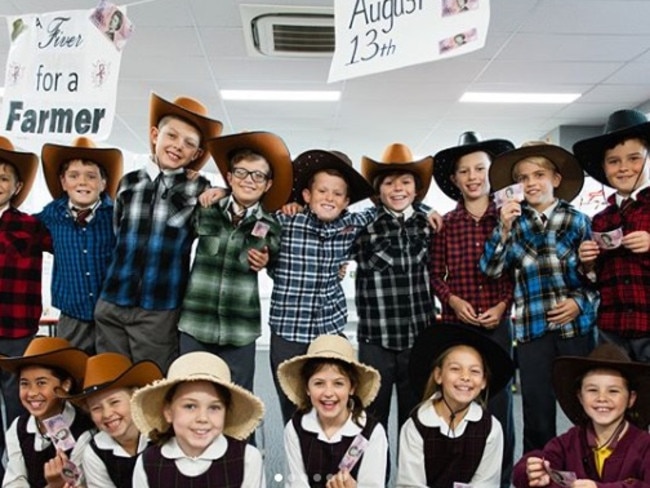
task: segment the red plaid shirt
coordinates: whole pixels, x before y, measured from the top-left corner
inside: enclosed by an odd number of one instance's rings
[[[650,252],[634,253],[622,246],[615,249],[601,252],[596,264],[597,281],[596,285],[600,292],[601,300],[598,312],[597,324],[602,330],[614,332],[624,337],[635,338],[649,336],[650,330]],[[616,203],[615,195],[611,195],[608,200],[609,205],[593,217],[592,231],[601,232],[623,227],[624,236],[636,230],[650,232],[650,187],[638,192],[636,200],[631,202],[622,213]]]
[[[37,332],[42,309],[41,285],[42,265],[42,255],[44,251],[51,252],[51,239],[44,225],[38,219],[13,208],[8,208],[0,217],[0,338],[6,339],[27,337]]]
[[[456,208],[444,216],[442,230],[434,235],[431,246],[430,275],[432,289],[442,303],[442,321],[459,321],[454,311],[448,304],[449,298],[453,294],[467,301],[473,306],[476,313],[481,314],[502,301],[506,302],[506,313],[509,313],[513,297],[513,284],[506,272],[498,279],[489,278],[480,271],[479,264],[485,242],[491,234],[498,221],[498,215],[495,205],[491,202],[486,212],[478,222],[467,212],[461,200]]]

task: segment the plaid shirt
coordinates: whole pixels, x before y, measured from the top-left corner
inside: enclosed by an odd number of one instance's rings
[[[340,217],[331,222],[322,222],[309,210],[293,216],[276,214],[282,228],[279,255],[275,265],[269,269],[274,282],[270,308],[270,325],[272,332],[289,341],[303,343],[308,343],[321,334],[341,334],[347,321],[346,299],[338,275],[339,268],[349,257],[350,248],[359,233],[376,215],[376,210],[371,208],[362,212],[343,212]]]
[[[481,269],[490,277],[499,278],[504,272],[510,272],[515,284],[514,300],[515,304],[515,337],[520,342],[526,342],[542,336],[551,329],[545,315],[556,303],[566,298],[574,298],[581,311],[574,321],[561,325],[559,329],[564,339],[586,334],[591,331],[595,322],[598,296],[578,272],[578,248],[581,242],[590,238],[591,231],[588,217],[575,209],[568,203],[560,200],[551,214],[546,229],[526,202],[522,204],[522,215],[516,219],[505,243],[501,244],[501,225],[497,226],[486,243],[484,253],[480,261]]]
[[[196,254],[182,308],[178,329],[205,343],[241,346],[254,342],[261,333],[260,320],[261,316],[257,272],[251,270],[248,261],[248,250],[254,248],[259,250],[268,246],[270,261],[274,259],[279,249],[280,233],[280,224],[258,205],[233,229],[227,206],[230,201],[228,196],[210,208],[199,208],[195,214],[195,228],[198,238]]]
[[[44,223],[52,236],[54,258],[51,287],[53,305],[58,308],[65,314],[76,319],[88,322],[92,322],[94,309],[114,249],[115,241],[112,224],[113,208],[112,200],[106,195],[102,196],[100,205],[95,209],[93,217],[85,227],[80,227],[70,213],[68,196],[64,196],[49,203],[36,217]]]
[[[414,214],[402,224],[381,205],[374,221],[367,225],[360,233],[352,248],[352,258],[357,261],[355,302],[359,319],[358,334],[360,341],[379,344],[386,349],[401,350],[410,348],[419,332],[431,322],[434,316],[434,306],[430,291],[427,266],[431,233],[426,214],[414,205]]]
[[[442,303],[442,321],[459,321],[449,302],[450,295],[454,294],[472,305],[476,313],[481,314],[501,302],[506,302],[506,314],[509,314],[513,296],[513,284],[507,273],[496,279],[490,278],[480,271],[479,264],[485,243],[498,223],[498,215],[495,204],[491,202],[482,218],[477,221],[468,213],[462,201],[455,208],[443,217],[443,228],[433,236],[431,247],[430,273],[431,277],[431,287]]]
[[[41,283],[42,267],[42,252],[51,252],[51,239],[45,227],[39,220],[10,206],[0,216],[0,338],[7,339],[27,337],[36,334],[42,310]]]
[[[622,246],[618,248],[601,252],[596,263],[596,271],[598,278],[596,284],[601,294],[601,301],[598,313],[598,325],[601,329],[614,332],[626,337],[647,337],[650,333],[650,287],[647,282],[650,278],[650,252],[634,253]],[[593,217],[593,230],[598,232],[609,231],[622,226],[624,234],[636,231],[650,232],[650,187],[638,192],[637,196],[622,213],[616,203],[616,195],[611,195],[608,200],[609,206]]]
[[[148,310],[172,310],[179,307],[188,280],[191,245],[194,238],[191,218],[199,195],[209,187],[209,182],[200,176],[190,181],[184,170],[166,174],[159,172],[153,179],[146,167],[125,175],[120,182],[115,202],[114,223],[117,241],[114,255],[108,270],[101,296],[103,300],[123,307],[136,306]],[[149,162],[149,167],[152,172],[153,163]]]

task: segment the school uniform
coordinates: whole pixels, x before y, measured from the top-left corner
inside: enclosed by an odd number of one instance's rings
[[[98,431],[90,440],[83,452],[82,466],[85,474],[87,488],[131,488],[134,469],[138,454],[142,452],[150,444],[146,436],[140,435],[138,439],[137,454],[133,456],[125,451],[123,447],[104,431]]]

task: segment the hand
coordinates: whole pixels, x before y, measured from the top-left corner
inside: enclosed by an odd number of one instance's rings
[[[546,315],[548,321],[558,325],[562,325],[571,322],[579,315],[580,311],[579,307],[573,298],[568,298],[568,299],[558,302]]]
[[[352,477],[348,471],[344,469],[340,471],[329,479],[326,484],[326,488],[356,488],[357,484],[356,480]]]
[[[339,280],[343,280],[345,278],[347,269],[349,263],[348,262],[344,262],[340,267],[337,274]]]
[[[51,459],[44,464],[44,476],[47,483],[47,488],[64,488],[65,482],[61,475],[64,466],[68,459],[65,453],[62,451],[57,450],[55,457]]]
[[[646,231],[634,231],[624,236],[622,240],[622,245],[634,253],[643,253],[647,252],[650,248],[650,234]]]
[[[464,322],[477,326],[481,325],[478,319],[477,315],[475,311],[470,303],[455,295],[451,295],[449,299],[448,303],[452,308],[459,319]]]
[[[600,253],[600,248],[594,240],[584,240],[580,245],[578,251],[579,258],[581,262],[585,265],[592,265],[595,261]]]
[[[505,313],[506,305],[504,302],[500,302],[493,307],[492,307],[482,314],[481,313],[478,317],[479,324],[485,328],[490,329],[494,329],[500,324],[504,311]]]
[[[299,204],[296,202],[291,202],[286,204],[281,207],[281,213],[285,215],[292,216],[303,211],[304,207]]]
[[[443,219],[441,215],[437,211],[433,210],[427,215],[428,222],[431,227],[434,231],[434,232],[438,232],[442,230],[443,224]]]
[[[550,477],[546,471],[546,468],[550,467],[549,462],[537,457],[529,457],[526,461],[526,473],[528,478],[529,486],[548,486],[550,483]]]
[[[227,195],[227,191],[222,188],[209,188],[200,195],[198,199],[201,206],[205,208],[209,207],[219,200]]]
[[[512,227],[514,221],[517,217],[521,215],[521,204],[514,200],[510,200],[504,204],[501,208],[500,213],[500,219],[503,229],[503,233],[509,233]]]
[[[267,265],[269,260],[269,256],[268,247],[265,246],[262,250],[253,249],[249,249],[248,254],[248,262],[250,267],[252,271],[258,272],[262,269]]]

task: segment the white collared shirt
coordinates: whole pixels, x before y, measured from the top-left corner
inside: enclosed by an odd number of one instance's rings
[[[400,212],[396,212],[392,210],[385,206],[384,206],[387,212],[394,216],[394,217],[399,218],[399,216],[404,216],[405,221],[409,219],[415,212],[415,211],[412,205],[409,205],[408,207],[403,210],[405,211]]]
[[[87,488],[121,488],[115,486],[109,474],[106,466],[89,444],[84,448],[82,461],[83,469],[86,476],[86,484]],[[103,431],[99,431],[94,436],[95,443],[100,450],[111,450],[116,457],[132,457],[126,450],[107,433]],[[141,453],[148,445],[148,439],[145,435],[140,435],[138,440],[137,453]]]
[[[627,197],[621,195],[617,192],[615,195],[616,202],[619,207],[621,206],[623,201],[629,198],[636,201],[638,194],[638,193],[647,188],[650,187],[650,180],[635,190]]]

